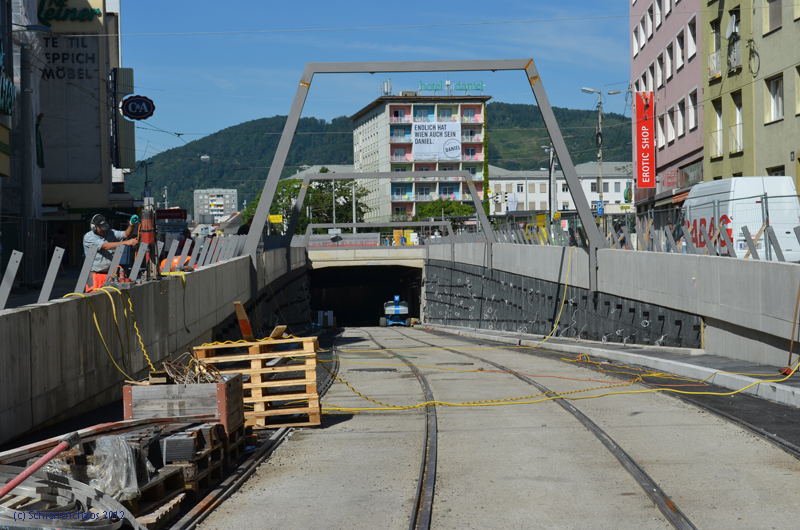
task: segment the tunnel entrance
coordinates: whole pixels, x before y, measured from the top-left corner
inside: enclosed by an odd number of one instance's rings
[[[383,304],[394,299],[394,295],[399,295],[402,301],[408,302],[410,317],[420,318],[420,306],[422,269],[402,266],[348,266],[344,267],[329,267],[310,270],[311,300],[312,318],[316,321],[317,311],[332,310],[339,326],[377,326],[383,310]]]

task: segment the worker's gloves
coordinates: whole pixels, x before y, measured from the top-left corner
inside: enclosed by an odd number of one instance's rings
[[[140,219],[138,215],[133,215],[130,219],[130,224],[134,226],[138,225],[140,223]]]

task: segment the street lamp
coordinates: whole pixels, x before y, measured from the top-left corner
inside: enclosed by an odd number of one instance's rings
[[[604,219],[603,185],[602,178],[602,118],[603,114],[602,107],[602,91],[584,87],[580,90],[584,93],[590,94],[597,93],[598,95],[598,127],[596,136],[598,148],[598,162],[599,166],[597,184],[596,183],[599,195],[598,208],[600,216]],[[614,90],[607,92],[607,95],[615,95],[620,93],[620,90]]]

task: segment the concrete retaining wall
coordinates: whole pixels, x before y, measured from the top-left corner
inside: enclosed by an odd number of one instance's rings
[[[125,378],[114,366],[95,327],[92,306],[110,354],[123,371],[135,378],[143,377],[149,371],[133,325],[127,292],[133,305],[133,313],[147,353],[154,365],[171,355],[212,339],[212,329],[230,317],[234,301],[248,302],[252,296],[250,257],[242,257],[201,269],[186,275],[185,289],[181,277],[175,276],[133,287],[122,295],[97,293],[86,298],[74,297],[0,312],[0,444],[36,428],[66,419],[120,399],[120,387]],[[257,285],[262,293],[268,281],[278,281],[293,270],[297,275],[306,269],[305,249],[292,249],[290,267],[285,250],[272,251],[258,255]],[[114,321],[115,313],[120,327],[121,340]],[[130,350],[127,368],[122,362]]]
[[[598,250],[598,292],[700,317],[704,323],[704,345],[706,353],[775,366],[786,365],[798,286],[800,282],[800,267],[796,264],[689,255],[613,250]],[[492,263],[495,270],[561,284],[565,282],[568,257],[565,247],[495,244],[492,248]],[[481,243],[427,246],[429,259],[482,267],[486,264],[485,249]],[[588,251],[573,248],[569,284],[584,289],[589,287]]]

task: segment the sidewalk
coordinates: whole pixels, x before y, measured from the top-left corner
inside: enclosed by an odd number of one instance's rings
[[[784,375],[779,374],[780,367],[771,366],[706,354],[703,350],[596,342],[572,339],[551,339],[544,343],[542,349],[577,355],[584,354],[594,359],[601,358],[620,363],[634,364],[656,370],[699,380],[708,379],[709,383],[732,390],[738,390],[760,381],[785,379]],[[543,340],[545,336],[492,330],[462,328],[438,325],[424,324],[425,328],[459,335],[470,338],[488,340],[524,347],[534,347]],[[800,407],[800,374],[794,374],[790,379],[776,383],[758,383],[742,392],[782,404]],[[739,375],[721,372],[745,373],[750,375]]]

